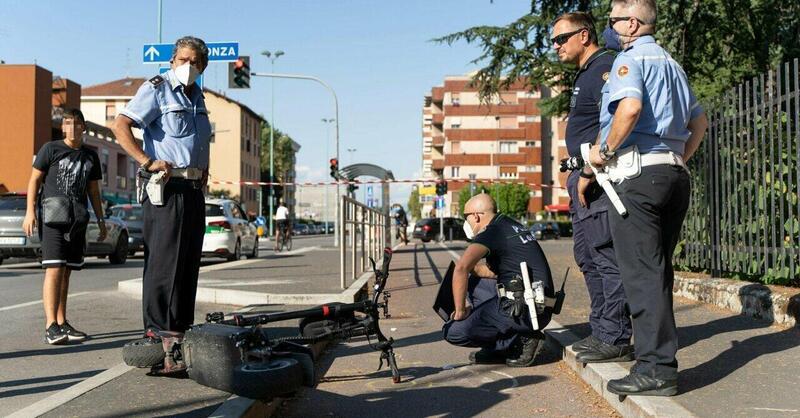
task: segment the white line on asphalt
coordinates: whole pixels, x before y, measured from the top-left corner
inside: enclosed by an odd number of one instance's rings
[[[48,397],[32,404],[8,416],[8,418],[31,417],[36,417],[47,413],[95,388],[100,386],[134,368],[121,363],[101,373],[84,380],[68,388],[55,393]]]
[[[38,300],[36,301],[28,302],[4,307],[0,307],[0,311],[4,311],[11,310],[24,307],[40,304],[42,304],[42,300]],[[78,292],[74,293],[68,294],[68,297],[72,298],[92,293],[94,292]]]
[[[445,244],[442,242],[438,243],[441,247],[446,249],[449,253],[455,260],[459,260],[460,258],[460,256],[451,249]]]

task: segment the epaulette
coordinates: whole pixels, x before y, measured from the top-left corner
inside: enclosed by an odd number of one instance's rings
[[[158,86],[164,82],[165,80],[161,75],[157,75],[148,80],[152,85],[154,87]]]

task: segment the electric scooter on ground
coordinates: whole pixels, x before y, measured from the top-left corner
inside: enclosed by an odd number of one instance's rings
[[[388,301],[391,295],[385,289],[392,253],[391,248],[385,248],[381,270],[377,269],[374,260],[370,259],[375,276],[372,298],[353,303],[334,303],[303,310],[257,314],[226,314],[215,312],[206,315],[206,323],[194,325],[184,334],[166,332],[161,334],[162,345],[144,344],[140,339],[123,346],[123,358],[129,366],[151,368],[151,375],[185,375],[200,384],[253,399],[269,399],[294,392],[302,386],[313,387],[316,383],[313,354],[308,345],[323,341],[344,340],[359,336],[366,336],[369,346],[381,352],[378,370],[382,368],[385,361],[391,371],[393,383],[400,383],[400,376],[392,346],[395,340],[385,337],[379,326],[380,317],[389,318]],[[270,336],[270,330],[261,325],[300,318],[299,335],[283,337]]]

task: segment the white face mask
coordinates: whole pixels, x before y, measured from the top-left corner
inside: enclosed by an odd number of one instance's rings
[[[469,240],[473,239],[475,235],[470,225],[466,220],[463,225],[463,229],[467,239]]]
[[[175,68],[174,72],[179,82],[185,86],[189,86],[193,84],[196,80],[200,74],[200,71],[193,65],[188,62],[184,64]]]

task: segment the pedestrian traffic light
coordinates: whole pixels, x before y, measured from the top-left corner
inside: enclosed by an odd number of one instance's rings
[[[240,56],[236,61],[229,63],[229,88],[235,89],[242,88],[250,88],[250,75],[249,56]]]
[[[353,194],[359,187],[353,184],[349,184],[348,187],[348,193]]]
[[[436,193],[438,196],[442,196],[446,194],[447,192],[447,182],[444,180],[438,180],[436,184]]]
[[[330,159],[330,173],[331,177],[337,180],[338,180],[339,176],[338,171],[338,159],[334,158]]]

